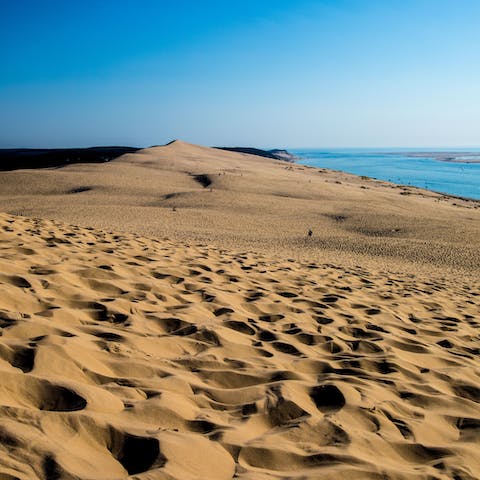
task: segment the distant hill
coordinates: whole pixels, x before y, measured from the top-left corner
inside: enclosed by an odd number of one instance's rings
[[[264,150],[251,147],[213,147],[215,148],[230,151],[242,153],[250,154],[273,159],[292,162],[297,158],[295,156],[286,150],[280,149]]]
[[[54,149],[0,149],[0,171],[23,169],[58,167],[75,163],[105,163],[126,153],[133,153],[139,150],[139,148],[118,146],[108,146],[104,147],[76,148]]]
[[[273,149],[268,151],[271,153],[281,160],[283,160],[291,162],[295,161],[298,157],[297,157],[291,153],[284,149]]]

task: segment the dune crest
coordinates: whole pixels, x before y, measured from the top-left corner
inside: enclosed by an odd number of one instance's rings
[[[452,282],[433,276],[411,276],[330,264],[284,260],[263,254],[78,227],[58,222],[0,214],[0,440],[0,477],[7,479],[148,479],[268,479],[299,478],[406,479],[479,478],[478,429],[480,425],[478,280]]]

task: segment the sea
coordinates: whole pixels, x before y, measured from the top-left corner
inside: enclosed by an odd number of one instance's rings
[[[451,149],[445,150],[433,149],[364,149],[288,149],[292,153],[298,157],[297,163],[318,167],[342,171],[354,174],[392,182],[398,184],[418,187],[447,194],[480,200],[480,163],[471,163],[473,159],[478,162],[480,158],[480,149]],[[456,162],[441,160],[443,152],[451,153]]]

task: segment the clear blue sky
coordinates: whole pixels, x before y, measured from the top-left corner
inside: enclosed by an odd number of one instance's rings
[[[247,145],[263,147],[392,146],[463,146],[480,145],[480,0],[240,0],[236,1],[62,0],[0,0],[0,147],[54,147],[122,144],[144,146],[163,143],[175,138],[207,145]]]

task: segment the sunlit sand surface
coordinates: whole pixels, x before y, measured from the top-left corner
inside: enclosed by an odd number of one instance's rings
[[[181,479],[475,479],[480,477],[479,438],[480,425],[479,204],[347,175],[176,142],[98,165],[74,165],[60,169],[2,173],[0,185],[0,237],[0,479]]]

